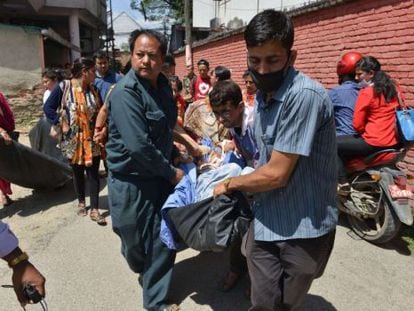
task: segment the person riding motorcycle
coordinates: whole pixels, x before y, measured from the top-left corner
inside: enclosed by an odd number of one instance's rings
[[[398,137],[395,126],[395,109],[399,106],[397,94],[400,92],[396,84],[391,80],[390,76],[381,69],[381,65],[375,57],[369,56],[363,56],[356,64],[356,79],[363,89],[359,93],[355,106],[353,120],[353,127],[358,134],[338,136],[337,140],[338,148],[338,193],[346,196],[349,192],[349,185],[346,177],[345,162],[355,156],[366,156],[381,150],[392,148],[399,148],[399,144]]]
[[[358,52],[349,52],[344,54],[337,65],[338,85],[329,91],[328,94],[333,104],[334,110],[336,130],[337,136],[357,134],[352,124],[355,103],[359,92],[361,88],[358,82],[355,78],[355,64],[362,58],[362,54]]]

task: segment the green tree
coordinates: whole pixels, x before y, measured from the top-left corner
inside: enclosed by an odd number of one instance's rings
[[[162,20],[167,17],[168,18],[173,19],[178,23],[183,23],[184,19],[184,0],[131,0],[131,8],[139,11],[143,14],[144,18],[151,21]]]
[[[121,51],[125,52],[129,52],[129,44],[125,42],[123,43],[122,43],[120,47]]]

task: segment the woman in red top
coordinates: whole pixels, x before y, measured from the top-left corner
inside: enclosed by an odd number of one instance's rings
[[[346,177],[344,165],[344,161],[357,155],[365,156],[380,150],[391,148],[397,148],[399,144],[395,124],[395,109],[399,106],[397,94],[399,91],[395,83],[391,79],[388,74],[381,70],[381,66],[378,60],[371,56],[364,56],[356,65],[356,78],[363,88],[359,93],[355,106],[353,120],[353,125],[358,135],[350,135],[340,136],[337,138],[338,146],[338,160],[339,174],[338,179],[340,184],[346,184]]]
[[[204,99],[208,94],[211,86],[211,79],[209,75],[209,62],[204,59],[200,59],[197,64],[199,75],[196,80],[194,87],[194,101],[196,101],[200,99]]]

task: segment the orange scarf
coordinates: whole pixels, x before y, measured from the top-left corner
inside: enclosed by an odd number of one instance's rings
[[[93,153],[92,150],[92,134],[90,122],[88,116],[88,108],[86,96],[78,80],[72,79],[73,90],[73,94],[75,99],[76,105],[76,116],[74,120],[74,126],[77,127],[76,136],[76,145],[74,154],[71,160],[72,164],[76,164],[80,165],[91,166],[92,164]]]

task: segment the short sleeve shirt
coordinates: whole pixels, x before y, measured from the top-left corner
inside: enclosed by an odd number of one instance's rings
[[[284,187],[256,194],[253,204],[254,217],[255,239],[261,241],[276,241],[294,239],[315,238],[326,234],[335,228],[337,221],[336,198],[336,142],[334,116],[331,102],[324,88],[318,83],[293,68],[289,68],[283,84],[268,102],[264,101],[263,95],[259,92],[256,98],[257,104],[255,115],[255,136],[260,155],[258,163],[258,167],[265,165],[269,160],[273,151],[299,155],[295,168],[289,179],[288,184]]]
[[[358,83],[354,81],[347,81],[342,84],[330,90],[328,94],[332,102],[334,110],[336,129],[337,136],[346,135],[353,135],[357,134],[352,124],[355,104],[360,90],[361,89]]]

